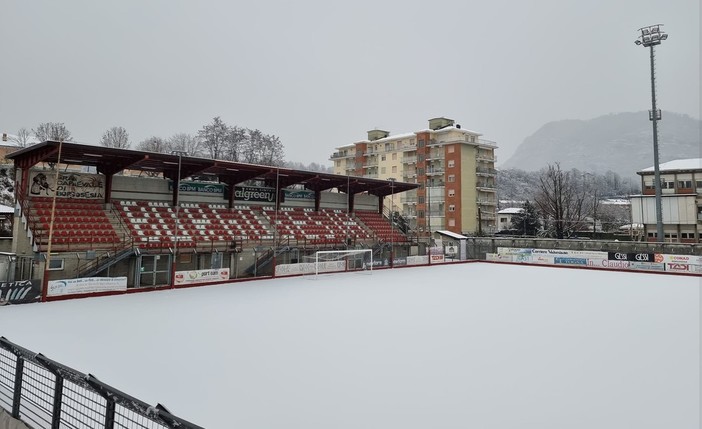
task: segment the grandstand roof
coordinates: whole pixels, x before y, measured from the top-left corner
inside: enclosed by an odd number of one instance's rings
[[[62,163],[95,167],[100,174],[112,175],[126,169],[162,173],[167,179],[178,180],[178,171],[181,179],[195,175],[207,175],[217,177],[220,182],[230,185],[234,185],[253,179],[264,180],[270,187],[277,184],[280,189],[295,184],[302,184],[309,190],[320,191],[336,188],[345,193],[359,193],[364,192],[381,197],[417,188],[417,184],[352,176],[348,176],[276,167],[170,154],[113,148],[66,142],[45,141],[9,154],[7,158],[13,160],[18,167],[28,169],[39,163]]]

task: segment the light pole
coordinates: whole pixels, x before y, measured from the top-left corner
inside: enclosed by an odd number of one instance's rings
[[[638,29],[641,33],[638,39],[635,41],[636,45],[641,45],[650,48],[650,64],[651,80],[652,108],[649,112],[649,118],[652,122],[653,130],[654,172],[654,181],[656,213],[657,242],[662,243],[664,240],[663,231],[662,208],[662,198],[659,161],[658,136],[657,121],[661,119],[661,112],[657,107],[656,102],[655,79],[655,61],[654,46],[661,44],[662,41],[667,39],[668,35],[660,29],[663,24],[658,24]]]
[[[387,179],[390,181],[391,189],[391,203],[390,212],[391,234],[391,239],[390,260],[390,266],[394,268],[394,218],[393,214],[394,210],[394,184],[397,178],[391,177]]]
[[[172,289],[175,287],[175,280],[177,260],[179,228],[179,214],[180,204],[179,200],[182,160],[182,156],[187,156],[187,152],[178,150],[175,150],[170,153],[178,156],[178,165],[177,178],[175,182],[175,197],[176,213],[175,226],[174,239],[173,256],[171,272]]]

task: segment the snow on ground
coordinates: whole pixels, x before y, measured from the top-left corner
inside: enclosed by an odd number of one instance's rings
[[[699,426],[700,340],[700,278],[474,263],[375,271],[372,276],[354,273],[323,276],[316,280],[293,278],[0,308],[0,335],[97,378],[147,402],[164,404],[175,414],[208,428],[559,428],[691,428]]]

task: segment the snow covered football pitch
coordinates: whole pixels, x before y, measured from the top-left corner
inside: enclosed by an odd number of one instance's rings
[[[98,378],[150,404],[162,403],[178,416],[208,428],[623,428],[698,428],[700,419],[700,278],[648,274],[473,263],[374,271],[371,276],[353,273],[244,282],[234,284],[58,302],[0,307],[0,336]]]

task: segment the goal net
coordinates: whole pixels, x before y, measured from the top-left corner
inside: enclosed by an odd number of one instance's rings
[[[373,256],[372,249],[361,249],[357,250],[347,250],[319,251],[315,252],[314,259],[314,273],[315,277],[321,274],[329,272],[346,272],[353,271],[368,274],[372,274],[373,264]]]

